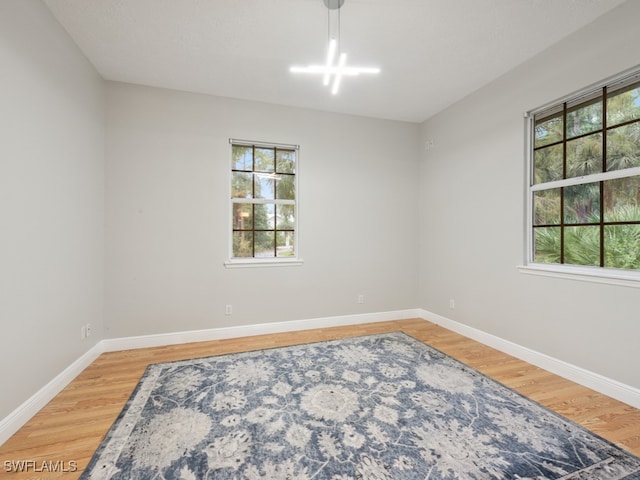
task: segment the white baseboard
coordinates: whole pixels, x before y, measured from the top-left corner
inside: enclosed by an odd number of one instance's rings
[[[416,318],[420,317],[420,310],[416,309],[330,317],[252,325],[248,325],[200,330],[102,340],[93,347],[17,408],[0,422],[0,446],[4,443],[102,353],[107,352],[205,341],[256,335],[287,332],[321,328]]]
[[[550,372],[630,405],[636,408],[640,408],[640,389],[625,384],[547,355],[455,321],[440,315],[421,309],[418,317],[470,338],[539,367]]]
[[[421,311],[417,309],[329,317],[251,325],[245,325],[229,327],[171,333],[108,339],[102,341],[104,351],[115,351],[207,341],[258,335],[288,332],[322,328],[407,319],[412,318],[420,318]]]
[[[4,419],[0,420],[0,446],[5,442],[39,411],[100,355],[103,352],[100,341],[88,351],[70,365],[32,396],[24,402]]]
[[[409,309],[396,311],[331,317],[200,330],[102,340],[78,359],[0,422],[0,446],[4,443],[102,353],[106,352],[240,337],[360,324],[417,318],[421,318],[468,337],[599,392],[640,409],[640,390],[622,383],[562,361],[423,309]]]

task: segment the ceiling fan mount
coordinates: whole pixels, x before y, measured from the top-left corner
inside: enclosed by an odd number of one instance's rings
[[[323,0],[323,2],[328,9],[333,10],[341,8],[344,3],[345,0]]]

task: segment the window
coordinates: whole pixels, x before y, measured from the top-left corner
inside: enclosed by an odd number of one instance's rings
[[[298,217],[297,192],[298,147],[293,145],[283,145],[249,142],[231,139],[231,219],[230,260],[226,262],[226,266],[243,265],[270,265],[299,263],[297,244],[297,221]]]
[[[529,219],[529,263],[535,265],[550,265],[591,267],[591,273],[624,272],[634,275],[640,274],[640,72],[636,72],[551,106],[529,114],[529,193],[528,197]]]

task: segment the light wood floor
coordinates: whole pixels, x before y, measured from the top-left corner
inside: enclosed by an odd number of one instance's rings
[[[635,454],[640,456],[640,410],[602,395],[421,319],[415,319],[269,335],[109,353],[103,354],[0,448],[0,477],[14,480],[27,479],[73,479],[78,477],[125,404],[148,364],[346,337],[400,330],[448,354]],[[39,472],[7,473],[4,462],[20,460],[59,462],[68,469],[77,461],[78,469],[75,473]]]

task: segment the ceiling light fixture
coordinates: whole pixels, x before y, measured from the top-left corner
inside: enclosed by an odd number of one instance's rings
[[[322,0],[328,9],[328,21],[329,39],[327,51],[327,58],[324,65],[309,65],[305,67],[291,67],[290,72],[296,73],[319,74],[323,76],[323,83],[326,87],[331,84],[331,93],[335,95],[338,91],[343,76],[357,76],[361,74],[376,74],[380,72],[380,69],[375,67],[356,67],[347,65],[347,57],[346,53],[340,51],[340,9],[344,3],[344,0]],[[332,11],[337,12],[337,22],[331,22]],[[336,59],[336,54],[339,54],[337,63],[333,64]]]

